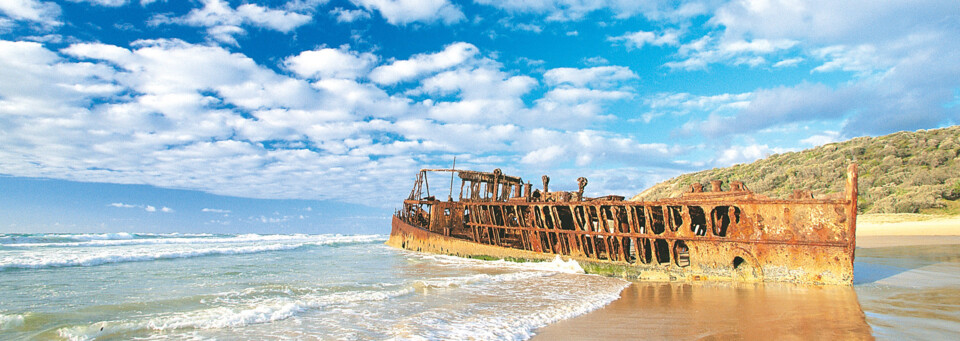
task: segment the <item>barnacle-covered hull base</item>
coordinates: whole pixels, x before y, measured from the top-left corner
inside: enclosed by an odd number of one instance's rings
[[[460,170],[422,170],[417,177],[413,191],[393,218],[389,245],[410,250],[460,256],[550,260],[557,256],[578,261],[586,272],[635,279],[664,280],[706,280],[773,281],[818,284],[852,285],[856,227],[857,167],[848,167],[846,191],[841,198],[815,199],[806,191],[796,191],[792,199],[773,199],[752,193],[740,183],[733,182],[725,192],[718,181],[713,182],[713,191],[705,192],[696,183],[690,192],[675,198],[652,201],[625,201],[620,197],[583,198],[586,179],[581,178],[579,192],[548,192],[549,179],[545,175],[543,191],[534,191],[519,178],[503,175],[498,169],[491,173]],[[452,172],[461,178],[460,200],[438,200],[429,194],[427,176],[428,172]]]

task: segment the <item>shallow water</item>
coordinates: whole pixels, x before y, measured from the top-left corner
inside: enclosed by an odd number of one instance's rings
[[[382,246],[385,236],[287,235],[0,235],[0,339],[358,339],[526,339],[536,328],[598,308],[617,298],[626,281],[582,274],[578,265],[561,261],[525,264],[479,261],[407,252]]]
[[[921,245],[862,249],[858,249],[855,267],[855,287],[863,309],[876,337],[886,339],[952,339],[960,335],[960,245]]]
[[[381,245],[386,236],[294,235],[194,235],[112,234],[24,235],[0,234],[0,339],[456,339],[526,339],[536,334],[539,339],[687,339],[720,338],[840,339],[951,339],[960,333],[960,245],[925,245],[857,249],[854,286],[810,286],[716,282],[670,283],[649,282],[629,283],[618,279],[584,275],[576,264],[558,261],[526,264],[480,261],[402,251]]]
[[[637,282],[622,292],[622,298],[595,312],[559,322],[538,331],[537,340],[569,340],[593,338],[614,339],[678,339],[727,338],[826,339],[955,339],[960,333],[960,245],[920,245],[857,249],[854,286],[809,286],[770,283],[756,284],[707,282],[675,283]]]

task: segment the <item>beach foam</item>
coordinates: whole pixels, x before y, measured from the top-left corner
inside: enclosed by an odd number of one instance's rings
[[[7,330],[19,327],[23,325],[24,321],[24,315],[14,314],[12,315],[0,314],[0,330]]]
[[[381,235],[357,235],[353,236],[335,235],[264,235],[246,234],[233,237],[203,238],[186,237],[122,240],[92,240],[87,242],[16,244],[9,244],[4,247],[29,246],[22,249],[0,250],[0,270],[11,269],[33,269],[80,266],[94,266],[113,263],[135,262],[216,255],[228,255],[256,253],[297,249],[306,245],[329,245],[380,242],[386,239]],[[43,246],[38,249],[32,246]]]
[[[282,235],[270,235],[246,234],[231,236],[215,237],[209,234],[166,234],[162,235],[148,234],[134,234],[140,238],[89,238],[72,235],[51,235],[35,238],[28,242],[21,240],[15,243],[7,243],[3,246],[12,247],[75,247],[98,246],[149,245],[190,244],[250,243],[255,242],[294,242],[321,245],[326,245],[340,243],[355,243],[385,241],[387,237],[380,235],[308,235],[304,234]],[[67,239],[76,241],[64,242],[47,242],[54,236],[61,236],[57,239]],[[119,234],[133,236],[129,234]]]

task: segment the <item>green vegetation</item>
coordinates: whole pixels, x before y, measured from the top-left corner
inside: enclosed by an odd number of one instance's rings
[[[498,257],[483,255],[467,255],[466,258],[476,259],[480,260],[491,261],[504,260],[509,262],[520,263],[525,263],[529,262],[534,263],[539,262],[543,262],[546,260],[538,259],[533,259],[510,257],[502,258]]]
[[[725,168],[718,168],[679,176],[654,186],[632,199],[651,200],[674,196],[689,190],[691,183],[700,182],[708,189],[710,180],[723,180],[725,191],[730,181],[743,181],[748,188],[757,193],[777,198],[788,198],[796,188],[811,190],[816,197],[841,194],[844,190],[847,165],[855,162],[859,164],[859,209],[861,213],[903,213],[960,214],[960,141],[960,125],[947,128],[896,133],[874,138],[862,137],[843,142],[834,143],[798,152],[776,154],[749,164],[740,164]]]

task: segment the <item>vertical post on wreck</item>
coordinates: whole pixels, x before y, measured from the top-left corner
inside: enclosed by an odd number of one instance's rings
[[[855,254],[856,236],[856,225],[858,196],[858,166],[855,162],[848,166],[846,184],[846,193],[848,197],[848,202],[846,210],[848,229],[852,241],[849,252],[850,254],[851,263],[853,262]]]

